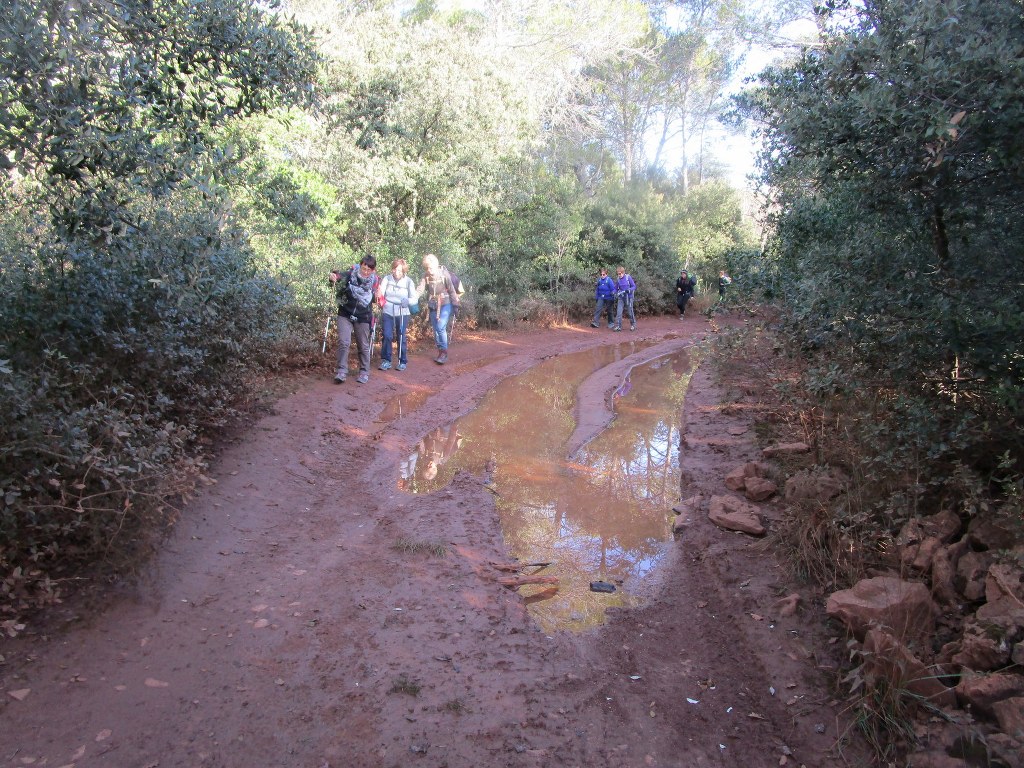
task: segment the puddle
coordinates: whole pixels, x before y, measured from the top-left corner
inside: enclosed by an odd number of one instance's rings
[[[407,414],[419,408],[433,394],[430,390],[422,389],[401,394],[389,399],[375,421],[379,423],[388,423],[402,418]]]
[[[678,449],[680,413],[691,373],[690,357],[684,350],[635,367],[614,394],[615,420],[567,461],[565,449],[576,425],[573,414],[578,386],[595,371],[655,343],[639,342],[602,347],[546,360],[524,374],[503,380],[473,412],[425,436],[415,452],[401,465],[399,487],[412,494],[429,492],[445,486],[458,469],[490,477],[507,549],[520,562],[557,561],[539,573],[559,577],[558,591],[538,585],[519,588],[542,628],[582,630],[602,622],[606,607],[634,604],[630,591],[657,566],[671,537],[671,508],[679,493]],[[589,591],[590,582],[600,580],[617,585],[615,594],[599,594]]]

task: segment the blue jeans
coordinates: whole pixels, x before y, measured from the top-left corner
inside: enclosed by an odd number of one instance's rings
[[[405,315],[395,316],[384,313],[382,317],[382,340],[381,359],[388,362],[392,362],[392,343],[394,339],[397,344],[399,360],[400,364],[407,364],[407,342],[406,331],[409,317]]]
[[[447,351],[448,345],[448,331],[447,327],[452,307],[452,304],[445,304],[438,308],[431,308],[429,311],[429,318],[434,334],[436,345],[440,351]]]

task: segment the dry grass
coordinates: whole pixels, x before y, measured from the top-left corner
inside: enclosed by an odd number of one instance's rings
[[[402,694],[417,697],[422,689],[421,684],[416,681],[409,678],[403,673],[394,682],[388,692],[390,694]]]
[[[392,548],[394,550],[406,554],[420,554],[438,558],[445,558],[449,552],[447,543],[436,541],[422,541],[402,538],[396,541]]]

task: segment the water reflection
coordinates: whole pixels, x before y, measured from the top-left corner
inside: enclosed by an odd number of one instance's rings
[[[504,380],[473,412],[426,436],[401,469],[400,487],[415,494],[443,487],[458,469],[490,475],[507,547],[520,561],[557,561],[543,573],[560,577],[558,591],[543,587],[520,588],[540,624],[549,630],[557,627],[581,629],[601,622],[605,607],[630,603],[629,586],[649,573],[661,559],[665,542],[671,540],[670,508],[678,493],[678,418],[692,370],[684,351],[634,368],[614,394],[616,418],[601,434],[566,461],[563,453],[575,426],[573,416],[577,388],[593,372],[639,349],[631,343],[552,358],[522,375]],[[627,586],[610,595],[590,593],[588,584],[598,579]]]

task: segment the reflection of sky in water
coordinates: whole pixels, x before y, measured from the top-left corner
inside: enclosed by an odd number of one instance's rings
[[[590,593],[589,582],[599,580],[626,585],[649,574],[661,559],[665,542],[671,539],[670,509],[678,494],[678,423],[691,368],[685,351],[636,367],[614,394],[616,416],[608,428],[567,462],[563,453],[575,426],[573,415],[577,388],[591,373],[637,350],[637,344],[621,344],[558,357],[544,362],[522,375],[506,379],[471,413],[427,435],[401,468],[400,487],[415,493],[431,491],[447,484],[458,469],[491,476],[506,545],[520,562],[558,561],[541,573],[560,577],[559,590],[552,596],[541,587],[521,587],[523,596],[535,595],[530,607],[544,627],[585,628],[601,621],[605,606],[629,604],[629,597],[621,589],[612,595]]]

